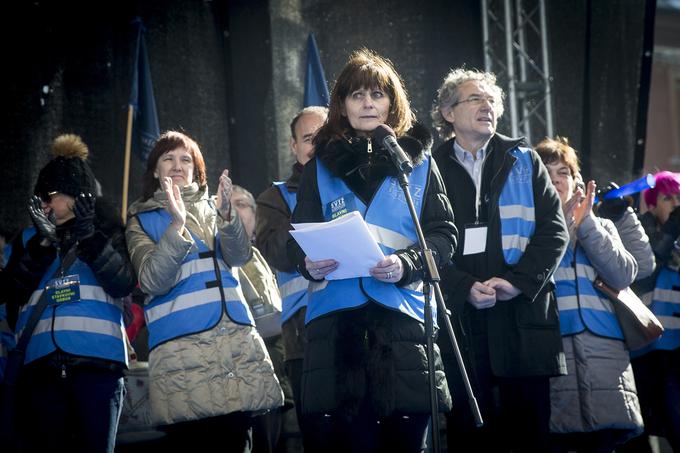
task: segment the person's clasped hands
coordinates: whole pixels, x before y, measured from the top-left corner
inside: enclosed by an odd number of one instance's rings
[[[467,301],[477,309],[486,309],[495,306],[496,302],[509,300],[519,295],[521,291],[505,279],[498,277],[493,277],[483,282],[477,281],[473,283],[468,296]]]

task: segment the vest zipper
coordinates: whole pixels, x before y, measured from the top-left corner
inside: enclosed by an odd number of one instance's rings
[[[61,368],[61,378],[67,378],[66,367],[64,363],[62,363]]]
[[[373,152],[372,147],[372,142],[370,137],[368,138],[367,139],[367,153],[370,154]]]

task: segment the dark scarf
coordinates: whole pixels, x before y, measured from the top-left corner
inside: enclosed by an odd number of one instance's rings
[[[372,142],[372,152],[368,154],[368,138],[352,136],[344,140],[336,140],[318,144],[316,150],[316,156],[329,170],[333,176],[342,178],[352,191],[358,195],[367,205],[386,176],[397,176],[398,172],[387,151],[378,143]],[[425,127],[416,123],[406,134],[398,139],[400,145],[413,161],[414,165],[420,164],[425,157],[424,151],[432,145],[431,135]]]

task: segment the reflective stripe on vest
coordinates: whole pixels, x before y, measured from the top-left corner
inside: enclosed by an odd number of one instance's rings
[[[663,325],[664,331],[661,337],[654,342],[642,349],[634,351],[631,355],[637,357],[653,350],[673,350],[680,347],[680,274],[664,266],[658,275],[654,291],[642,298],[645,303],[649,303],[649,307]]]
[[[307,306],[308,302],[307,290],[309,283],[299,272],[290,272],[276,271],[277,280],[278,286],[282,300],[282,305],[281,322],[283,323],[289,319],[300,309]],[[284,182],[274,182],[291,213],[294,211],[297,202],[296,193],[288,190]]]
[[[576,247],[576,258],[574,262],[574,250],[569,247],[554,274],[556,287],[555,292],[558,304],[561,334],[565,336],[576,334],[587,330],[599,336],[620,340],[624,338],[613,308],[611,302],[591,284],[596,279],[596,273],[582,248]]]
[[[533,165],[531,152],[530,148],[517,147],[510,152],[516,159],[505,183],[499,199],[499,206],[501,226],[502,246],[504,257],[507,264],[512,265],[518,262],[535,230],[535,210],[532,180],[533,180]]]
[[[60,349],[70,354],[91,357],[95,357],[127,364],[127,353],[123,330],[122,303],[119,299],[111,298],[98,283],[94,274],[88,265],[77,259],[64,275],[78,274],[80,281],[80,300],[46,307],[30,339],[26,353],[25,363],[29,363]],[[58,257],[48,268],[39,285],[39,290],[34,291],[29,300],[20,313],[16,330],[16,339],[20,338],[24,328],[49,279],[59,267],[61,261]]]
[[[352,211],[361,213],[384,254],[388,255],[417,242],[417,235],[411,219],[403,192],[396,178],[387,176],[378,189],[368,207],[357,197],[351,191],[341,178],[333,177],[325,166],[317,159],[317,181],[325,220],[331,220],[333,209],[339,209],[343,214]],[[371,277],[363,277],[310,283],[310,301],[307,309],[306,324],[318,317],[335,311],[357,307],[365,303],[369,298],[384,306],[401,312],[419,321],[424,323],[424,297],[422,292],[423,286],[421,280],[407,287],[398,288],[395,284],[381,282]],[[409,191],[413,199],[416,211],[420,216],[430,168],[430,156],[426,156],[425,160],[415,168],[409,177]],[[436,320],[436,307],[433,306],[433,315]]]
[[[219,245],[215,247],[215,252],[210,250],[205,243],[189,231],[196,245],[181,264],[178,282],[163,295],[154,296],[145,308],[145,317],[149,333],[149,345],[151,349],[166,341],[211,329],[219,322],[222,316],[223,301],[228,316],[235,323],[254,326],[254,320],[241,291],[237,280],[222,259]],[[136,215],[144,231],[157,243],[170,225],[170,217],[166,210],[153,210]],[[218,244],[217,237],[214,244]]]

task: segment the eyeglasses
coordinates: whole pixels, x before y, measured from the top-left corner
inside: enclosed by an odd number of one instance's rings
[[[251,203],[247,201],[243,200],[236,200],[234,203],[235,206],[240,209],[245,209],[249,208],[253,210],[254,211],[255,210],[255,206]]]
[[[52,196],[57,194],[59,192],[55,191],[51,191],[53,192],[43,192],[38,195],[39,197],[44,203],[48,204],[52,201]]]
[[[460,104],[469,103],[474,106],[478,106],[484,103],[484,102],[488,102],[492,107],[496,105],[496,99],[492,96],[472,95],[466,99],[453,103],[450,107],[454,107]]]

